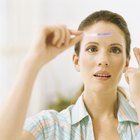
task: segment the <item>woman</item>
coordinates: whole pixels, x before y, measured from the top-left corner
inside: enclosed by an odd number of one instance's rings
[[[128,68],[130,57],[130,46],[131,40],[127,25],[123,18],[118,14],[108,11],[99,11],[90,15],[82,21],[79,27],[79,31],[72,31],[63,26],[55,27],[50,27],[44,28],[41,36],[34,46],[29,52],[23,62],[15,84],[8,99],[0,113],[0,138],[3,140],[50,140],[54,139],[59,140],[127,140],[138,140],[140,137],[140,102],[139,104],[140,96],[139,89],[140,75],[140,68]],[[83,80],[84,90],[75,105],[73,105],[60,112],[52,111],[53,110],[44,111],[30,118],[25,123],[24,130],[23,132],[23,127],[33,84],[38,73],[41,67],[67,48],[76,43],[75,52],[73,56],[73,60],[76,70],[80,73]],[[118,89],[118,84],[124,72],[130,88],[130,96],[133,103],[134,103],[135,109],[130,106],[128,101],[122,93]],[[140,65],[140,49],[136,48],[135,47],[134,52],[139,65]],[[27,69],[23,69],[25,65]]]

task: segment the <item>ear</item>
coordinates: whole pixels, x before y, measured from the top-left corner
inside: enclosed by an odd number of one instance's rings
[[[78,72],[80,72],[79,60],[79,56],[75,53],[73,55],[73,62],[75,67]]]
[[[130,57],[127,57],[126,62],[126,63],[123,73],[125,73],[127,68],[128,68],[130,60]]]

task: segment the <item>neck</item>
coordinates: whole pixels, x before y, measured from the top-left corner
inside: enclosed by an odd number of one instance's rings
[[[83,99],[88,112],[90,114],[91,118],[101,118],[112,117],[116,117],[117,109],[117,90],[113,90],[109,92],[96,93],[92,92],[93,93],[88,92],[85,90],[83,95]]]

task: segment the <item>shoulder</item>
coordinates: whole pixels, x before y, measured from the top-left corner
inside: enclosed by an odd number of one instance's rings
[[[71,110],[73,106],[73,105],[65,109],[60,112],[53,110],[44,110],[37,114],[31,117],[27,118],[25,125],[26,126],[34,125],[38,126],[47,127],[54,125],[61,124],[61,122],[69,123],[71,119]]]
[[[29,132],[32,133],[35,138],[40,137],[42,137],[43,139],[44,134],[47,138],[50,135],[55,135],[53,134],[57,131],[55,130],[64,130],[69,132],[71,128],[70,119],[71,121],[71,115],[70,111],[72,107],[73,106],[71,106],[66,109],[61,111],[62,112],[58,112],[54,110],[48,110],[42,111],[36,115],[33,116],[28,118],[25,123],[24,128],[24,130]]]

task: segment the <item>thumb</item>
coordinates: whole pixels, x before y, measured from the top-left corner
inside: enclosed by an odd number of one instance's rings
[[[83,36],[82,32],[81,34],[74,37],[70,39],[70,46],[72,46],[82,40]]]
[[[127,83],[128,85],[129,83],[128,71],[126,70],[125,74],[124,77],[125,75],[125,79]]]

